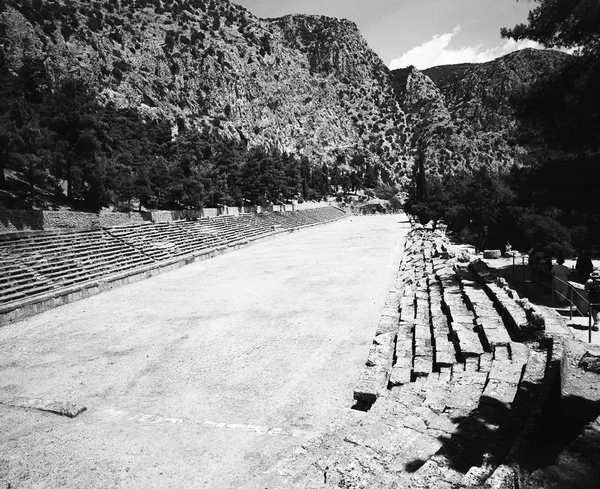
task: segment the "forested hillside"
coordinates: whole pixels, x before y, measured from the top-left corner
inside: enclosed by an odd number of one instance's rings
[[[531,17],[532,25],[502,32],[517,39],[529,36],[553,46],[583,46],[582,53],[574,56],[554,51],[524,50],[484,64],[443,66],[421,71],[411,67],[391,72],[371,50],[353,22],[319,16],[291,15],[276,19],[262,19],[226,0],[114,0],[89,2],[78,0],[0,0],[0,206],[25,208],[66,205],[78,209],[189,208],[276,203],[296,199],[317,199],[364,189],[399,203],[398,196],[405,198],[407,209],[425,220],[444,218],[457,235],[481,248],[511,241],[522,249],[540,241],[565,254],[600,243],[600,209],[597,205],[600,144],[600,98],[599,27],[583,18],[572,31],[571,17],[556,21],[551,6],[564,0],[546,0],[538,6],[551,14]]]
[[[317,199],[329,192],[330,181],[347,189],[395,182],[408,172],[410,156],[406,142],[410,136],[403,114],[389,87],[388,70],[368,47],[353,23],[322,17],[295,16],[263,21],[244,9],[225,0],[83,2],[76,0],[7,1],[0,2],[0,51],[2,165],[0,169],[4,202],[21,205],[25,190],[27,205],[42,205],[49,195],[62,196],[68,203],[94,209],[104,205],[128,206],[132,201],[159,207],[197,207],[221,204],[261,203],[299,197]],[[24,182],[10,179],[17,171]]]
[[[411,67],[393,73],[414,137],[417,151],[412,190],[407,206],[424,220],[444,218],[460,238],[479,247],[501,247],[508,241],[523,249],[539,244],[551,255],[570,255],[577,251],[600,251],[600,208],[597,203],[600,187],[600,103],[597,90],[599,64],[596,57],[574,56],[556,51],[527,50],[516,52],[487,63],[440,66],[420,72]]]

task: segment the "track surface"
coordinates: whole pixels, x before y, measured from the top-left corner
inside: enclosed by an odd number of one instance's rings
[[[237,488],[323,429],[352,404],[352,391],[367,356],[386,294],[394,279],[409,224],[402,215],[352,218],[265,241],[240,250],[58,308],[0,329],[0,401],[15,397],[65,401],[86,405],[88,410],[72,419],[36,410],[0,405],[0,488],[171,487]]]

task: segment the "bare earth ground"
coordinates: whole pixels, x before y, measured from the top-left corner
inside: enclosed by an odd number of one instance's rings
[[[15,397],[65,401],[86,405],[88,410],[73,419],[36,410],[0,405],[0,488],[103,488],[107,487],[164,488],[237,488],[321,430],[352,405],[352,391],[367,356],[388,288],[393,282],[409,225],[404,215],[353,218],[261,242],[241,250],[76,302],[0,329],[0,401]]]

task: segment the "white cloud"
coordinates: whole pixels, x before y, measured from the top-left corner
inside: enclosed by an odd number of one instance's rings
[[[449,47],[452,40],[460,31],[460,26],[456,26],[451,32],[440,35],[434,35],[432,39],[408,51],[401,56],[392,60],[390,64],[390,69],[397,69],[412,65],[419,69],[424,69],[434,66],[463,63],[482,63],[525,48],[532,48],[543,49],[542,45],[531,40],[516,41],[509,39],[504,40],[496,46],[491,48],[486,48],[481,44],[454,49]]]

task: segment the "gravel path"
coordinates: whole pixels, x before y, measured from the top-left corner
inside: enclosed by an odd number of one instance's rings
[[[70,402],[87,406],[87,410],[73,419],[46,412],[0,404],[0,488],[206,487],[211,488],[236,488],[317,433],[352,405],[352,390],[365,361],[387,291],[394,279],[408,222],[399,215],[352,218],[265,241],[240,250],[58,308],[0,329],[0,403],[16,399]]]

